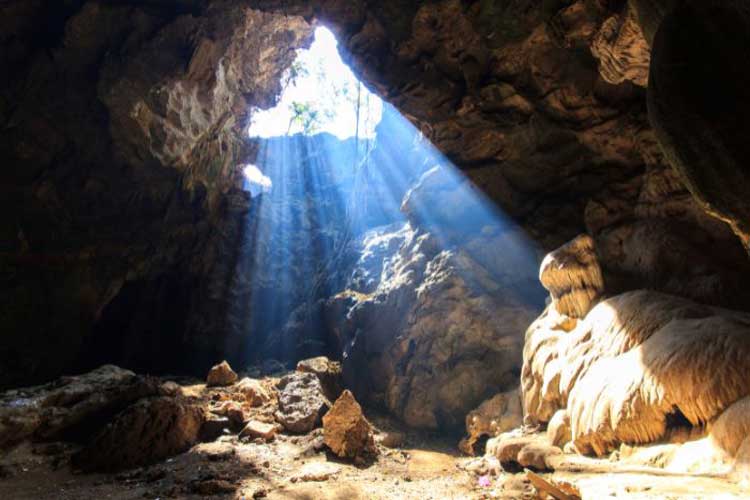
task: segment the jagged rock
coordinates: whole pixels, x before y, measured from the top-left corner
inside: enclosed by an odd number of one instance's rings
[[[350,391],[345,390],[323,418],[324,439],[326,445],[338,456],[342,458],[355,458],[373,450],[374,444],[371,426],[364,416],[361,408]]]
[[[306,433],[320,425],[324,414],[330,407],[330,403],[325,397],[318,377],[310,373],[295,372],[285,376],[279,382],[277,386],[279,393],[279,408],[275,415],[276,420],[288,431],[294,433]]]
[[[261,406],[271,400],[271,396],[261,382],[256,379],[252,379],[245,377],[236,384],[235,389],[236,390],[243,394],[247,402],[252,406]]]
[[[340,396],[343,390],[342,381],[342,370],[341,363],[329,360],[327,357],[322,356],[305,360],[299,361],[297,365],[296,370],[300,372],[311,373],[315,374],[319,379],[325,394],[329,400],[334,401]]]
[[[233,384],[237,381],[238,376],[232,369],[227,361],[224,361],[214,366],[209,370],[206,381],[206,385],[210,387],[217,386],[228,386]]]
[[[547,424],[547,437],[551,445],[558,447],[562,447],[573,439],[572,438],[570,423],[570,419],[567,410],[558,410]]]
[[[638,291],[620,295],[601,302],[570,332],[550,328],[550,310],[531,326],[527,336],[522,377],[525,412],[532,421],[547,423],[558,409],[568,409],[573,443],[579,452],[603,455],[621,443],[648,443],[663,438],[667,433],[669,419],[676,414],[694,426],[703,425],[716,417],[727,407],[750,392],[747,379],[739,374],[745,372],[750,348],[750,314],[696,304],[684,299],[648,291]]]
[[[255,420],[250,420],[245,426],[238,436],[243,437],[247,437],[252,439],[257,438],[261,438],[267,441],[272,440],[276,434],[277,430],[277,426],[273,424],[268,423]]]
[[[604,285],[601,271],[594,248],[594,243],[591,237],[587,235],[580,235],[575,239],[546,256],[541,265],[539,279],[552,296],[554,306],[560,314],[576,318],[583,318],[602,296],[604,289]]]
[[[76,467],[88,471],[112,471],[150,464],[185,451],[198,441],[201,428],[206,418],[204,411],[200,406],[187,399],[164,397],[144,399],[131,406],[119,414],[83,449],[73,457],[73,462]]]
[[[0,448],[4,448],[30,437],[47,440],[74,438],[83,431],[89,436],[91,431],[104,425],[108,416],[123,409],[140,398],[157,394],[159,388],[156,382],[147,378],[136,376],[133,372],[110,365],[106,365],[83,375],[62,378],[54,382],[42,386],[13,390],[0,394]]]
[[[500,393],[482,403],[478,408],[470,412],[466,417],[466,430],[468,437],[464,438],[459,445],[460,450],[469,455],[477,454],[474,446],[481,437],[494,437],[499,434],[521,426],[523,422],[520,391],[517,389],[503,393]]]
[[[329,301],[331,316],[341,318],[334,328],[343,352],[343,372],[345,384],[364,400],[385,403],[389,410],[411,426],[425,428],[458,427],[463,425],[466,414],[494,393],[514,387],[523,332],[534,313],[542,308],[543,294],[535,278],[537,267],[534,251],[517,228],[506,224],[483,204],[471,187],[444,166],[427,171],[401,205],[413,222],[394,229],[388,237],[382,229],[362,237],[363,255],[378,253],[384,257],[377,268],[380,272],[369,272],[370,261],[365,257],[354,265],[353,277],[380,275],[378,286],[357,290],[360,281],[350,280],[347,288]],[[450,198],[450,207],[430,218],[437,203],[435,195]],[[440,220],[448,221],[454,229],[440,230]],[[463,221],[457,228],[455,223],[460,217]]]

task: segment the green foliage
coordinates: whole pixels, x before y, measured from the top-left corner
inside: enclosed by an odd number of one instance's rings
[[[314,103],[308,102],[303,103],[295,101],[290,107],[292,114],[287,132],[289,134],[294,124],[298,124],[302,128],[302,132],[307,135],[310,135],[316,132],[321,126],[321,115],[320,110],[314,108]]]

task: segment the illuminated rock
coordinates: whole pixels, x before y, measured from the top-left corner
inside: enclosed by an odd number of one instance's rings
[[[271,400],[271,396],[268,391],[259,380],[245,377],[236,384],[235,389],[236,390],[243,394],[247,402],[252,406],[261,406]]]
[[[325,397],[318,377],[311,373],[296,372],[283,377],[278,383],[277,388],[279,392],[279,407],[275,414],[275,418],[288,431],[294,433],[307,433],[320,425],[324,414],[330,407],[330,403]]]
[[[355,458],[373,450],[374,444],[371,426],[364,416],[361,408],[350,391],[345,390],[333,405],[323,418],[324,442],[336,455],[342,458]]]
[[[233,384],[237,381],[238,376],[232,369],[228,362],[224,361],[212,367],[208,373],[206,381],[206,385],[210,387],[213,386],[228,386]]]
[[[540,281],[550,293],[553,300],[553,305],[560,314],[576,318],[583,318],[602,296],[604,289],[604,285],[601,270],[594,249],[594,243],[591,237],[587,235],[581,235],[565,245],[547,255],[542,263],[540,271]]]
[[[554,328],[554,315],[549,308],[528,330],[522,377],[525,413],[530,422],[549,422],[557,410],[568,409],[572,441],[579,452],[604,455],[622,443],[650,443],[663,438],[669,430],[670,419],[677,414],[692,426],[702,426],[712,421],[734,402],[750,393],[750,383],[744,375],[750,366],[750,314],[702,305],[677,297],[646,291],[636,291],[613,297],[600,303],[570,332]]]

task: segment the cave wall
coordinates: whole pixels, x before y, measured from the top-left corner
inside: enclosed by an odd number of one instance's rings
[[[247,211],[249,202],[238,180],[238,164],[253,152],[245,133],[250,107],[272,105],[280,89],[281,75],[295,57],[295,49],[309,43],[313,28],[303,19],[258,12],[237,1],[204,2],[200,1],[63,1],[50,8],[45,1],[5,1],[0,8],[0,56],[3,66],[0,100],[1,139],[0,296],[4,305],[1,319],[0,386],[28,384],[90,365],[106,357],[97,346],[108,346],[113,361],[150,371],[200,369],[221,354],[225,289],[232,269],[241,214]],[[127,332],[127,346],[120,346],[121,338],[102,339],[96,329]]]
[[[740,241],[748,242],[744,134],[748,114],[730,104],[743,103],[745,75],[733,62],[746,57],[744,38],[722,40],[722,27],[734,34],[747,24],[747,9],[738,1],[656,0],[482,0],[478,1],[210,0],[61,0],[51,7],[42,0],[10,0],[0,4],[0,123],[0,209],[0,329],[0,386],[27,384],[92,363],[92,334],[118,327],[130,337],[123,362],[145,370],[198,370],[234,347],[226,340],[227,297],[251,200],[241,188],[237,165],[256,153],[244,132],[252,107],[272,105],[280,89],[280,77],[299,48],[309,43],[315,22],[327,23],[341,40],[344,58],[371,88],[393,104],[545,249],[552,249],[585,231],[593,236],[608,289],[615,291],[646,287],[721,306],[748,309],[748,260]],[[727,94],[721,109],[735,118],[711,137],[713,157],[685,148],[725,118],[710,106],[687,112],[719,91]],[[734,43],[735,48],[698,76],[687,94],[679,86],[694,75],[689,71]],[[688,64],[682,73],[665,74],[674,60]],[[148,313],[154,301],[168,302],[158,312]],[[687,47],[675,42],[699,33]],[[726,172],[714,176],[716,164],[728,165]],[[685,116],[671,114],[682,106]]]

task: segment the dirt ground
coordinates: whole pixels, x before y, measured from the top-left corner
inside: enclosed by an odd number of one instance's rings
[[[243,442],[236,435],[228,434],[211,443],[198,444],[185,453],[153,465],[115,474],[81,474],[72,469],[69,458],[77,446],[67,443],[25,443],[0,457],[0,499],[36,500],[43,499],[75,500],[84,499],[151,500],[212,498],[223,499],[322,500],[393,499],[416,500],[505,498],[512,499],[541,498],[523,473],[513,474],[498,469],[488,470],[476,467],[482,460],[459,455],[456,445],[458,438],[412,432],[392,419],[379,414],[367,414],[376,431],[376,442],[387,434],[404,436],[399,448],[378,447],[378,456],[356,464],[337,459],[323,445],[322,428],[305,435],[278,434],[271,443],[260,440]],[[750,494],[724,478],[618,472],[609,460],[591,460],[572,456],[567,470],[541,475],[553,481],[563,481],[575,485],[584,499],[685,499],[750,498]],[[590,473],[592,464],[604,472]],[[583,464],[577,471],[576,460]]]

